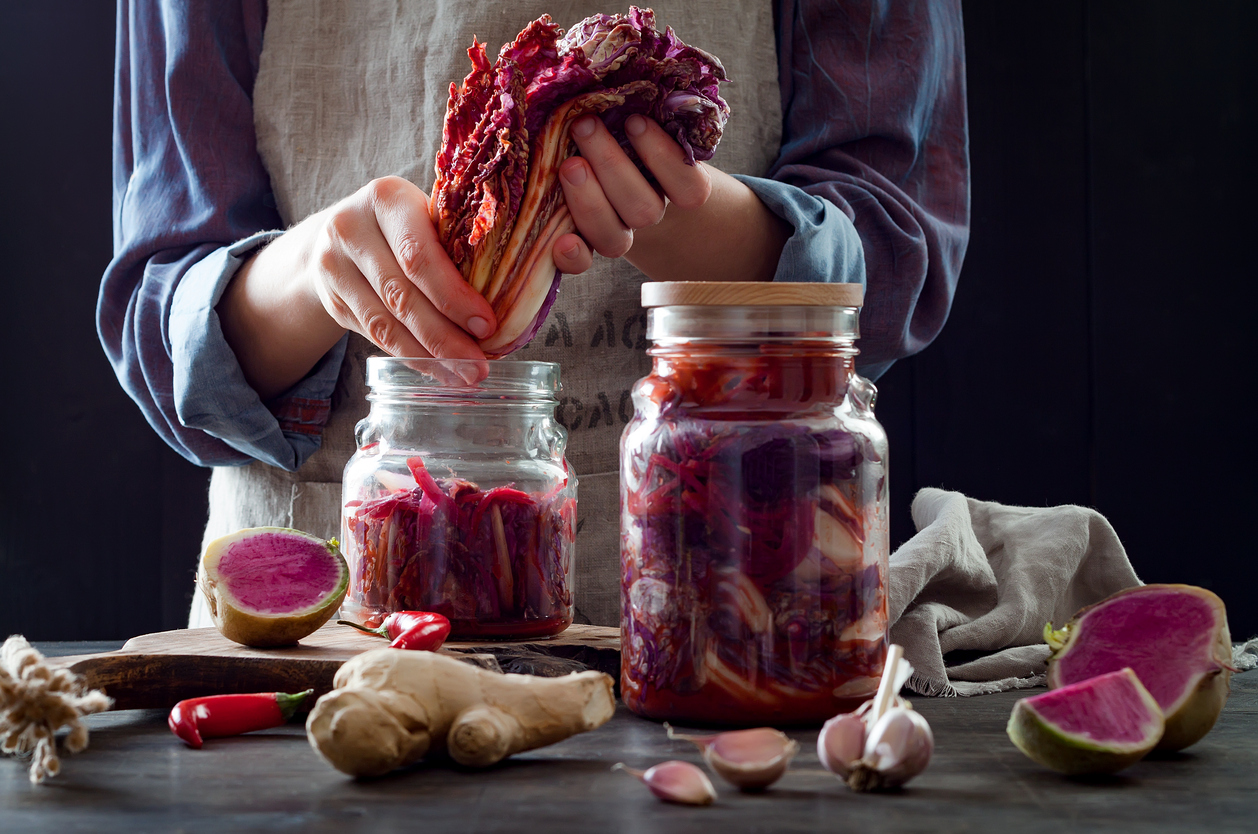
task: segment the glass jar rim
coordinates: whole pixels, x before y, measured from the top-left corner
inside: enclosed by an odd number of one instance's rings
[[[367,399],[374,399],[381,395],[466,399],[492,399],[553,400],[561,389],[560,366],[552,362],[513,360],[438,359],[413,357],[370,356],[366,364],[366,382],[370,389]]]

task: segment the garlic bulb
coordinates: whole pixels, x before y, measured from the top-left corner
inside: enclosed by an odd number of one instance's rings
[[[914,711],[909,703],[895,694],[912,673],[912,666],[902,659],[902,647],[891,645],[877,696],[854,712],[838,715],[826,722],[818,737],[818,755],[824,767],[844,779],[852,790],[865,791],[891,788],[904,784],[925,769],[933,752],[933,735],[924,717]]]
[[[615,764],[611,770],[623,770],[639,779],[661,800],[680,804],[707,805],[715,801],[716,793],[710,781],[700,768],[688,762],[673,760],[656,765],[642,772],[628,767],[622,763]]]
[[[713,771],[727,781],[745,791],[763,790],[778,780],[785,772],[799,748],[799,744],[776,729],[764,728],[741,730],[701,736],[678,734],[666,723],[669,738],[690,741],[702,751],[705,761]]]

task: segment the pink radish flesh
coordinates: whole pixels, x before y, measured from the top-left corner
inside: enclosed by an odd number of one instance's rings
[[[251,536],[232,543],[219,560],[217,571],[232,595],[245,607],[261,613],[283,613],[302,610],[323,600],[337,587],[342,577],[338,560],[330,555],[328,546],[300,536],[269,532]]]
[[[1223,614],[1206,597],[1176,589],[1149,588],[1136,590],[1116,597],[1084,613],[1074,628],[1077,632],[1069,647],[1055,659],[1050,677],[1050,685],[1069,684],[1130,666],[1164,710],[1169,710],[1196,684],[1201,674],[1219,669],[1213,651]]]
[[[1064,732],[1105,744],[1136,744],[1147,741],[1152,733],[1161,733],[1161,719],[1150,708],[1125,671],[1117,671],[1026,699],[1026,703],[1047,722]]]

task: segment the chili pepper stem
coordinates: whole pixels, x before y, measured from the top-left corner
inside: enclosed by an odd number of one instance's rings
[[[298,693],[276,693],[276,702],[280,709],[282,715],[285,720],[290,720],[299,709],[309,696],[313,693],[314,689],[308,689]]]
[[[338,619],[336,624],[343,624],[354,628],[366,633],[381,637],[385,639],[390,639],[384,626],[374,629],[368,627],[352,621],[342,619]]]

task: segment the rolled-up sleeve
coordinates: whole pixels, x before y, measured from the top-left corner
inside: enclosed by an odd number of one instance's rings
[[[778,263],[775,281],[818,281],[838,283],[863,283],[865,279],[864,253],[860,238],[850,217],[832,202],[809,193],[798,186],[775,180],[745,176],[735,176],[751,188],[768,208],[791,225],[794,230],[786,242]]]
[[[119,379],[158,434],[184,457],[200,465],[244,464],[254,459],[295,470],[319,445],[344,347],[344,339],[300,383],[275,400],[264,404],[245,380],[234,354],[225,341],[214,308],[231,278],[251,253],[277,235],[280,223],[268,178],[256,151],[251,94],[259,57],[265,13],[264,0],[222,3],[205,0],[121,0],[118,7],[114,136],[114,256],[102,280],[97,310],[98,335]]]
[[[949,312],[969,236],[969,168],[962,18],[959,0],[849,0],[839,3],[810,0],[779,0],[778,35],[779,75],[783,104],[783,145],[767,179],[742,178],[768,207],[795,227],[779,265],[777,280],[864,281],[866,291],[861,320],[861,366],[876,375],[897,359],[921,351],[940,333]]]

